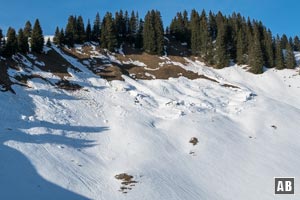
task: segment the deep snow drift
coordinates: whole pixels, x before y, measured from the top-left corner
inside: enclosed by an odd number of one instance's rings
[[[182,67],[218,80],[220,84],[205,79],[189,80],[183,77],[165,80],[137,81],[125,76],[125,81],[116,81],[108,82],[96,76],[75,59],[64,54],[57,49],[70,63],[81,69],[82,73],[69,70],[72,76],[69,80],[84,87],[81,91],[69,92],[59,89],[40,79],[32,79],[29,84],[31,88],[15,86],[16,95],[7,92],[1,93],[0,104],[0,184],[1,188],[0,199],[97,199],[114,200],[119,199],[142,200],[193,200],[206,199],[211,200],[252,199],[274,199],[274,177],[279,176],[296,177],[296,196],[280,196],[280,199],[291,199],[300,195],[300,158],[300,136],[299,132],[300,110],[300,75],[296,70],[286,70],[278,71],[271,69],[260,75],[254,75],[237,66],[216,70],[206,67],[202,63],[189,61],[188,65]],[[31,70],[54,83],[59,79],[49,73],[43,72],[34,67]],[[122,172],[132,177],[127,185],[114,177]],[[199,140],[195,146],[189,142],[194,137]],[[9,74],[20,73],[28,73],[10,70]],[[228,83],[238,88],[224,87]]]

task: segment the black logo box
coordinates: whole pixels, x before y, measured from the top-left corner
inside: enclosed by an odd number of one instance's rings
[[[293,177],[276,177],[274,178],[275,182],[275,195],[278,194],[295,194],[295,178]],[[288,182],[289,183],[291,183],[291,188],[290,188],[291,190],[286,191],[287,187]],[[279,184],[283,184],[279,186],[282,186],[283,187],[283,191],[278,191],[278,188]]]

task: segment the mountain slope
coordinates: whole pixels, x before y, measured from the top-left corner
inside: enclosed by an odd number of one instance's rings
[[[168,60],[168,63],[200,74],[198,79],[191,80],[185,77],[171,78],[164,80],[137,80],[122,74],[123,81],[116,80],[108,82],[89,70],[89,63],[80,61],[55,47],[54,51],[64,58],[72,67],[67,68],[68,76],[62,77],[69,82],[78,85],[83,89],[71,91],[62,89],[56,86],[61,79],[60,75],[41,70],[43,66],[36,57],[31,61],[23,59],[24,67],[19,70],[9,69],[10,77],[20,74],[33,74],[40,75],[26,80],[28,88],[18,85],[11,85],[16,94],[7,92],[1,93],[0,108],[0,141],[0,152],[1,156],[0,171],[1,199],[173,199],[196,199],[274,199],[273,177],[278,176],[291,176],[300,179],[300,160],[298,159],[300,150],[298,123],[300,119],[300,79],[299,72],[292,70],[277,71],[269,68],[263,75],[254,75],[237,66],[216,70],[205,66],[200,62],[186,59],[184,63]],[[189,142],[193,138],[197,138],[196,146]],[[111,57],[115,63],[122,62]],[[296,192],[300,190],[296,183]]]

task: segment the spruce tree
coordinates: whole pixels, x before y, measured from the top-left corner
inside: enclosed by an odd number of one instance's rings
[[[200,53],[201,40],[200,37],[200,19],[199,14],[196,10],[192,10],[191,15],[190,30],[191,28],[191,46],[192,54],[195,55],[199,55]]]
[[[22,29],[19,29],[18,34],[17,41],[18,39],[18,50],[20,53],[27,54],[25,53],[29,52],[28,38],[24,35],[24,33]]]
[[[263,40],[264,46],[264,54],[265,66],[270,68],[274,67],[274,50],[272,34],[270,30],[266,31],[268,30],[264,29],[264,42]]]
[[[259,29],[257,25],[255,25],[254,28],[253,35],[253,39],[249,52],[249,59],[250,71],[255,74],[258,74],[263,73],[263,68],[264,62],[262,49],[260,40]]]
[[[75,42],[79,44],[85,43],[84,42],[86,37],[85,32],[85,28],[82,16],[78,16],[76,23],[76,32],[75,36],[76,34]]]
[[[216,41],[216,67],[220,69],[220,68],[227,67],[229,64],[229,58],[228,51],[226,43],[227,29],[227,27],[225,23],[222,18],[219,18],[218,23],[218,31]]]
[[[204,58],[204,60],[207,60],[208,52],[208,46],[209,46],[208,42],[210,41],[209,37],[209,33],[207,19],[205,11],[203,9],[203,11],[200,18],[200,53],[202,58]]]
[[[149,10],[145,17],[145,19],[143,31],[143,47],[146,52],[151,54],[155,54],[156,50],[156,42],[155,33],[154,22],[154,18],[152,14]]]
[[[281,44],[282,44],[280,39],[278,35],[276,39],[276,44],[275,59],[275,65],[276,69],[281,70],[282,68],[283,70],[285,66],[284,63],[283,50]]]
[[[47,48],[48,47],[51,47],[52,46],[49,36],[46,43]]]
[[[143,34],[144,26],[144,22],[141,18],[138,25],[138,29],[135,41],[135,48],[138,48],[139,49],[143,47]]]
[[[294,45],[294,51],[300,51],[300,41],[298,36],[295,36],[294,39],[294,43],[293,41]]]
[[[216,17],[212,11],[210,11],[209,14],[209,20],[208,18],[209,24],[209,28],[210,36],[214,42],[215,39],[216,41],[217,33],[217,28]]]
[[[68,45],[69,47],[73,47],[75,42],[75,29],[74,25],[76,24],[76,21],[74,16],[70,16],[68,19],[68,21],[65,31],[65,38],[64,36],[65,44]]]
[[[125,40],[127,40],[130,33],[130,30],[129,17],[128,11],[126,9],[124,16],[124,20],[123,18],[124,22],[123,23],[124,29],[123,33],[122,33],[124,41]]]
[[[5,46],[5,48],[4,52],[5,56],[9,57],[13,55],[17,52],[18,48],[17,38],[15,29],[14,29],[10,27],[9,28],[7,32],[7,38]]]
[[[184,26],[183,31],[183,41],[188,43],[188,46],[190,46],[190,36],[189,25],[188,12],[185,10],[184,9],[183,16],[183,28]]]
[[[38,19],[36,19],[32,32],[31,39],[31,48],[32,52],[39,53],[41,53],[43,50],[44,42],[44,38],[42,29],[40,25],[40,23]]]
[[[89,19],[87,24],[86,31],[86,41],[89,42],[92,40],[92,33],[90,21]]]
[[[236,60],[237,64],[241,65],[242,64],[246,64],[245,58],[246,50],[247,47],[243,44],[245,44],[246,37],[245,39],[245,34],[243,30],[244,29],[240,29],[238,32],[237,38],[237,42],[236,49],[237,47]]]
[[[292,37],[289,37],[289,43],[291,46],[293,50],[294,48],[294,43]]]
[[[100,15],[101,14],[97,13],[95,18],[93,27],[92,32],[92,40],[96,42],[98,42],[100,38],[101,26]]]
[[[288,40],[287,36],[284,34],[283,34],[281,38],[281,46],[284,50],[285,49],[287,48]]]
[[[134,11],[132,11],[131,16],[129,22],[129,41],[131,44],[135,42],[136,34],[137,36],[138,26],[138,14],[135,14]]]
[[[65,32],[63,28],[61,30],[58,39],[59,37],[58,42],[60,43],[57,43],[61,46],[63,44],[65,44]]]
[[[102,23],[101,32],[101,46],[102,48],[106,48],[110,51],[113,51],[116,46],[117,48],[117,39],[116,32],[114,24],[114,20],[111,13],[107,12],[105,16]]]
[[[285,63],[286,68],[290,69],[294,69],[296,66],[296,62],[294,52],[292,47],[290,43],[288,43],[287,46],[286,50]]]
[[[32,26],[30,21],[27,21],[24,28],[23,32],[25,37],[29,38],[30,36],[31,38],[32,30]]]
[[[53,40],[54,44],[59,45],[60,45],[59,36],[60,38],[60,31],[58,26],[57,25],[55,32],[55,34]]]
[[[156,54],[160,55],[161,54],[163,53],[164,49],[164,34],[163,23],[161,17],[161,15],[159,11],[155,11],[154,14],[154,26],[155,30],[156,46]]]

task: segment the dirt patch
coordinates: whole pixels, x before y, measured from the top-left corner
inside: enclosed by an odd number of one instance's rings
[[[38,61],[42,61],[45,65],[43,66],[39,66],[37,63],[36,66],[38,67],[42,70],[45,71],[50,72],[57,76],[61,78],[67,77],[71,77],[72,76],[68,73],[68,69],[71,68],[75,70],[76,71],[81,71],[74,66],[73,66],[67,61],[59,54],[55,51],[53,50],[51,50],[46,53],[48,54],[34,54],[37,58]],[[31,60],[33,63],[35,62]]]
[[[221,86],[228,88],[240,89],[240,87],[234,85],[228,84],[222,84]]]
[[[193,144],[193,146],[197,145],[199,141],[198,142],[198,138],[194,137],[192,137],[189,142],[189,143]]]
[[[51,85],[53,85],[50,81],[43,77],[37,74],[33,74],[29,75],[16,75],[14,78],[20,83],[24,86],[30,87],[27,84],[28,80],[31,79],[38,78],[36,79],[41,79],[46,82],[50,84]]]
[[[79,84],[72,83],[67,80],[63,79],[65,80],[62,80],[56,83],[57,87],[61,89],[63,89],[69,91],[74,91],[82,89],[82,86],[78,85]]]
[[[10,59],[8,59],[4,60],[0,59],[0,75],[1,73],[0,80],[0,91],[4,92],[9,91],[10,91],[15,94],[14,90],[11,87],[13,83],[10,79],[7,71],[9,67],[10,68],[13,68],[18,69],[15,62],[14,62]]]
[[[121,184],[120,190],[119,191],[125,194],[129,192],[128,191],[132,190],[132,186],[133,188],[138,182],[134,180],[133,181],[134,177],[131,175],[129,175],[125,173],[121,173],[123,174],[119,174],[115,176],[116,179],[122,181]]]

